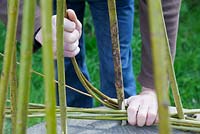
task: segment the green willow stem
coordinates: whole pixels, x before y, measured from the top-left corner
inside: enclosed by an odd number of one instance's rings
[[[16,114],[17,98],[17,76],[16,67],[17,69],[16,62],[16,45],[14,45],[13,50],[11,67],[10,76],[10,90],[11,106],[10,104],[11,108],[11,123],[12,133],[15,134],[16,132]]]
[[[200,128],[198,127],[192,127],[180,126],[172,125],[172,129],[173,128],[185,131],[199,132],[200,132]]]
[[[65,5],[66,1],[64,0],[57,0],[57,9],[56,26],[56,33],[57,55],[58,77],[58,86],[59,98],[59,102],[61,110],[61,128],[62,134],[66,134],[67,132],[66,112],[66,101],[67,101],[66,97],[65,80],[65,76],[64,59],[64,26],[63,26],[65,10]]]
[[[183,110],[184,114],[193,114],[200,113],[200,109],[185,109]],[[171,116],[176,116],[178,114],[176,113],[172,113]]]
[[[19,0],[11,0],[9,1],[8,14],[7,32],[6,36],[5,47],[4,53],[5,51],[5,56],[3,60],[3,69],[1,74],[0,93],[0,133],[3,133],[3,128],[4,116],[4,112],[6,97],[7,93],[8,83],[10,71],[12,59],[13,46],[15,45],[16,41],[16,33],[18,18],[18,14]]]
[[[173,65],[173,60],[171,55],[169,42],[166,28],[165,23],[164,17],[162,13],[162,17],[163,25],[159,28],[162,28],[165,32],[165,44],[167,55],[167,59],[166,59],[168,63],[167,66],[169,78],[170,84],[171,84],[172,92],[174,99],[174,100],[178,114],[178,116],[180,119],[184,119],[183,107],[182,104],[180,95],[177,82],[176,79],[176,77]]]
[[[19,83],[17,105],[17,113],[16,130],[16,134],[25,134],[26,132],[27,117],[27,113],[29,97],[30,87],[31,82],[31,78],[32,58],[32,47],[34,31],[34,23],[35,11],[36,1],[24,0],[23,14],[22,27],[22,34],[21,51],[20,60],[21,62],[19,74]]]
[[[46,123],[47,130],[47,134],[56,134],[56,98],[54,76],[54,66],[53,53],[52,30],[52,1],[50,0],[41,0],[40,3],[41,7],[42,27],[42,33],[43,45],[42,49],[43,61],[43,65],[44,75],[46,76],[44,80],[45,89],[45,93],[46,115],[46,119],[47,125]]]
[[[180,119],[184,119],[183,107],[182,104],[180,95],[177,82],[176,79],[175,71],[174,70],[172,57],[171,55],[169,42],[166,28],[163,14],[162,13],[162,17],[163,23],[162,28],[165,32],[165,41],[166,41],[165,45],[167,53],[167,62],[168,62],[167,66],[169,78],[172,90],[172,95],[173,93],[174,100],[178,114],[178,116]]]
[[[104,105],[110,108],[115,109],[117,108],[115,107],[110,104],[106,102],[105,102],[94,93],[88,86],[82,77],[82,73],[79,68],[75,58],[74,56],[73,58],[71,58],[72,63],[74,67],[76,73],[80,81],[88,92],[96,99],[98,100],[96,101],[98,101]]]
[[[165,33],[164,29],[159,28],[163,26],[162,15],[162,11],[161,0],[156,0],[154,1],[147,1],[148,5],[149,20],[150,28],[151,41],[152,53],[153,65],[154,65],[153,69],[154,73],[154,77],[156,92],[157,93],[159,117],[159,130],[160,134],[167,134],[171,133],[171,131],[169,123],[169,116],[168,109],[169,101],[167,89],[168,85],[167,76],[167,64],[166,60],[165,37]]]
[[[172,123],[173,124],[185,126],[195,127],[199,127],[200,129],[200,122],[199,121],[191,120],[182,119],[170,118],[170,120]]]
[[[127,120],[127,117],[123,116],[124,115],[120,116],[115,116],[117,117],[113,116],[103,116],[105,115],[99,116],[80,116],[76,114],[72,115],[68,114],[67,117],[67,118],[72,119],[78,119],[93,120],[120,120],[118,121],[123,120]],[[44,112],[43,114],[29,115],[27,116],[30,118],[44,118],[45,116]],[[11,117],[10,115],[6,115],[6,118],[11,118]],[[60,114],[56,114],[56,117],[60,117]]]
[[[118,24],[116,8],[116,1],[114,0],[108,0],[108,7],[110,23],[110,28],[112,43],[112,48],[113,60],[114,66],[115,80],[115,84],[117,96],[118,102],[118,108],[121,109],[125,109],[125,104],[121,104],[124,102],[124,89],[123,85],[122,70],[121,60],[120,53],[119,33],[118,28]]]
[[[81,74],[81,75],[83,79],[90,89],[96,94],[101,97],[104,101],[109,101],[107,102],[115,106],[116,108],[118,104],[118,103],[106,95],[101,92],[101,91],[96,88],[86,79],[82,73]]]
[[[75,112],[73,113],[85,113],[100,114],[125,114],[128,113],[124,110],[115,110],[111,109],[95,108],[81,108],[67,107],[67,112],[71,113]],[[28,111],[30,113],[36,113],[45,112],[45,107],[41,108],[29,108]],[[11,112],[11,108],[9,107],[7,107],[6,112],[8,114],[12,113]],[[58,107],[57,106],[56,112],[60,113],[58,112],[60,112],[60,108]]]
[[[92,97],[90,94],[83,92],[80,90],[72,87],[68,85],[66,85],[64,86],[76,92],[89,97]],[[45,75],[38,72],[34,70],[31,70],[31,72],[35,74],[44,78],[45,76]],[[4,54],[0,53],[0,56],[4,57]],[[16,61],[17,65],[21,65],[19,64],[21,63],[17,62]],[[54,79],[55,83],[59,83],[57,82],[59,81],[55,80]]]

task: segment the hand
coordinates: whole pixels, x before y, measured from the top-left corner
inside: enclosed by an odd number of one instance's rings
[[[158,123],[158,108],[157,99],[156,95],[155,90],[148,88],[143,87],[142,90],[142,92],[138,95],[130,97],[129,98],[125,100],[125,104],[128,105],[128,110],[127,108],[128,116],[128,120],[129,124],[133,125],[137,125],[141,127],[145,125],[149,126],[155,124],[153,123]]]
[[[79,44],[79,40],[81,36],[82,32],[82,25],[79,20],[78,20],[74,11],[70,9],[67,10],[69,20],[65,18],[64,19],[64,57],[73,57],[77,55],[79,53],[80,49],[78,46]],[[56,58],[56,40],[56,15],[52,16],[52,32],[53,46],[54,58]],[[40,29],[36,35],[35,38],[41,45],[42,43],[42,29]]]

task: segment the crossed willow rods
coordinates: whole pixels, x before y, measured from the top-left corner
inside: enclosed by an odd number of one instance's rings
[[[117,94],[117,101],[105,95],[93,86],[84,76],[81,72],[77,64],[75,57],[71,59],[78,77],[81,82],[88,92],[87,94],[65,84],[63,50],[63,21],[65,14],[65,0],[57,0],[57,32],[57,48],[58,80],[60,100],[60,106],[56,108],[55,101],[55,82],[54,78],[52,42],[51,16],[52,6],[51,0],[41,1],[41,5],[43,43],[43,55],[44,75],[37,72],[31,69],[32,49],[33,34],[35,1],[24,0],[22,37],[21,52],[21,60],[19,78],[19,85],[17,91],[16,70],[16,46],[15,46],[17,18],[18,12],[19,0],[9,0],[8,18],[7,33],[5,45],[5,55],[1,54],[4,58],[3,70],[1,75],[0,84],[0,133],[3,133],[3,124],[4,116],[12,119],[12,132],[18,134],[26,134],[26,127],[27,117],[46,117],[47,127],[47,134],[56,134],[56,117],[61,117],[61,125],[62,133],[67,133],[66,122],[66,118],[85,119],[112,120],[127,120],[127,115],[123,103],[124,96],[123,93],[123,80],[122,80],[119,44],[115,0],[108,0],[109,11],[112,42],[113,46],[113,54],[115,70],[119,75],[115,75]],[[151,38],[155,77],[155,83],[159,107],[159,113],[160,124],[159,122],[160,133],[170,133],[169,119],[173,128],[200,132],[200,122],[187,115],[200,113],[200,109],[183,109],[179,93],[170,52],[169,44],[166,32],[162,11],[161,0],[157,0],[153,2],[148,1],[150,21],[150,27],[151,33],[153,33]],[[80,93],[94,98],[111,109],[87,109],[66,107],[65,87],[68,87],[73,90]],[[45,105],[28,103],[29,95],[31,72],[35,73],[44,77],[45,89]],[[177,113],[170,113],[171,117],[168,116],[168,99],[166,91],[168,87],[167,80],[168,75],[175,101]],[[11,97],[10,104],[5,106],[7,90],[9,81],[10,81],[10,93]],[[155,12],[158,14],[157,19],[153,19]],[[81,113],[87,113],[87,115],[78,115]],[[156,37],[158,34],[163,36]],[[115,110],[119,108],[123,110]],[[161,45],[154,45],[156,44],[163,44]]]

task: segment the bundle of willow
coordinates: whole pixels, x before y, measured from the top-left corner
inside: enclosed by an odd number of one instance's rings
[[[116,121],[127,120],[127,111],[125,110],[116,110],[108,108],[80,108],[68,107],[66,108],[67,112],[67,118],[72,119],[76,119],[95,120],[114,120]],[[178,129],[185,131],[189,131],[200,132],[200,121],[195,119],[196,118],[191,115],[198,114],[200,114],[200,109],[183,109],[183,113],[184,113],[186,119],[179,119],[177,118],[178,114],[177,112],[172,110],[172,112],[170,112],[170,122],[172,127]],[[28,115],[26,116],[29,118],[44,118],[45,116],[45,105],[41,104],[37,104],[29,103]],[[11,112],[11,108],[7,106],[5,111],[6,113],[6,118],[11,118],[12,113]],[[61,117],[60,110],[61,112],[60,107],[57,107],[56,110],[56,117]]]

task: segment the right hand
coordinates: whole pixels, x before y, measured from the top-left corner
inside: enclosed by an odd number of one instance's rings
[[[73,57],[77,55],[79,53],[80,49],[78,46],[79,44],[79,40],[81,36],[82,32],[82,25],[79,20],[78,20],[74,11],[70,9],[67,10],[68,17],[69,19],[64,18],[64,57]],[[56,15],[55,15],[53,16],[52,17],[52,32],[53,46],[54,58],[56,58],[57,57],[56,52],[57,51],[56,46]],[[35,38],[41,45],[42,43],[42,29],[40,29],[36,35]]]
[[[141,127],[145,125],[148,126],[150,126],[154,124],[154,123],[158,123],[158,107],[156,94],[155,89],[145,88],[147,87],[142,87],[142,90],[140,94],[135,96],[132,96],[125,100],[125,104],[128,105],[127,111],[128,115],[128,121],[130,125],[136,125]]]

